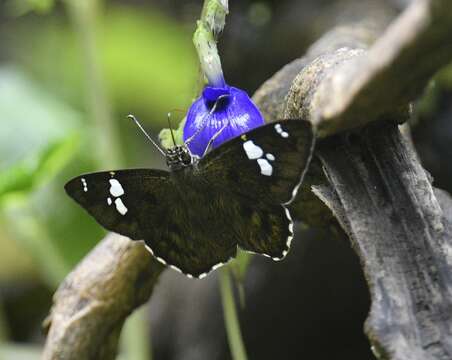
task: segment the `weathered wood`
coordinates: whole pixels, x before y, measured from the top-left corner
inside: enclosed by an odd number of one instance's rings
[[[451,337],[450,254],[451,232],[446,221],[426,175],[413,152],[402,140],[394,124],[406,119],[409,100],[415,97],[438,68],[452,59],[450,40],[445,33],[452,31],[452,21],[444,21],[451,13],[441,15],[438,10],[446,11],[447,3],[439,1],[417,1],[395,22],[369,52],[365,51],[361,37],[346,36],[337,29],[333,45],[321,41],[314,46],[317,56],[313,60],[309,55],[284,68],[264,85],[254,96],[258,103],[271,118],[301,116],[320,126],[320,137],[377,120],[390,119],[393,125],[373,125],[365,132],[367,145],[359,147],[340,138],[324,141],[319,151],[324,163],[314,162],[300,196],[295,203],[297,217],[311,225],[329,226],[332,220],[309,191],[309,185],[314,185],[315,193],[327,203],[337,219],[349,234],[365,268],[372,298],[372,306],[366,329],[375,351],[381,358],[396,359],[452,359]],[[343,139],[361,141],[363,134],[346,134]],[[319,168],[326,165],[328,178],[322,178]],[[349,201],[345,209],[340,194]],[[298,65],[299,73],[293,76],[293,69]],[[383,46],[387,48],[387,53],[381,54]]]
[[[326,136],[348,129],[363,125],[372,121],[404,110],[408,102],[420,94],[428,80],[435,74],[438,69],[452,60],[452,13],[449,0],[417,0],[412,3],[373,45],[368,52],[347,63],[341,70],[326,78],[314,94],[310,105],[312,121],[318,125],[319,136]]]
[[[63,282],[54,296],[54,304],[46,324],[49,328],[43,359],[48,360],[78,360],[82,359],[103,360],[116,359],[118,341],[122,326],[126,318],[136,308],[148,300],[163,266],[152,258],[141,242],[134,242],[122,236],[115,234],[109,234],[104,240],[97,245]]]
[[[349,236],[355,249],[360,256],[370,288],[372,303],[370,314],[366,324],[366,331],[378,356],[385,359],[452,359],[452,220],[451,213],[452,199],[442,194],[444,212],[437,200],[428,175],[419,164],[416,155],[403,138],[394,124],[375,124],[358,133],[338,136],[323,142],[318,151],[330,185],[315,188],[315,192],[332,210]]]

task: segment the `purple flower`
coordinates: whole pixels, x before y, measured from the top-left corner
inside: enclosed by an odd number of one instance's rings
[[[260,112],[249,97],[246,92],[237,88],[226,85],[219,87],[205,86],[202,95],[192,104],[188,112],[186,121],[183,132],[183,139],[187,144],[192,154],[202,157],[210,140],[214,139],[211,145],[210,149],[217,147],[226,141],[264,124],[264,120]]]

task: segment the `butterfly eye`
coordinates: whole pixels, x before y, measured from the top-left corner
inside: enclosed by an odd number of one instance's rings
[[[187,149],[183,149],[183,152],[181,154],[181,159],[183,164],[186,165],[190,165],[192,162],[192,157],[188,151]]]

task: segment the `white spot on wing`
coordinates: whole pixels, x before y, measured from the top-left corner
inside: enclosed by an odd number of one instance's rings
[[[275,156],[273,154],[269,153],[267,153],[266,156],[267,159],[271,161],[274,161],[275,160]]]
[[[259,165],[261,170],[261,174],[267,176],[271,176],[273,171],[273,167],[272,166],[267,159],[258,159],[257,161]]]
[[[223,266],[224,265],[226,264],[224,263],[219,263],[215,265],[214,265],[211,270],[212,271],[213,271]]]
[[[117,198],[115,201],[116,208],[119,213],[124,216],[128,211],[127,207],[124,204],[120,198]]]
[[[293,189],[292,192],[291,197],[289,200],[282,204],[283,205],[288,205],[294,200],[303,181],[306,173],[309,167],[310,166],[305,166],[305,167],[301,175],[297,184]],[[310,164],[311,158],[312,158],[313,150],[315,145],[315,141],[313,141],[311,145],[311,147],[309,151],[309,156],[307,160],[306,164]]]
[[[110,189],[110,193],[115,197],[119,197],[123,195],[125,193],[123,188],[119,181],[115,179],[110,179],[109,181],[111,186]]]
[[[81,178],[81,180],[84,192],[87,192],[88,190],[87,182],[85,178]]]
[[[285,138],[289,137],[289,133],[283,130],[281,124],[275,124],[274,129],[275,127],[276,132],[284,138]]]
[[[211,269],[206,272],[196,276],[194,276],[191,274],[183,272],[181,269],[174,265],[167,263],[164,259],[160,257],[155,254],[151,247],[144,243],[144,245],[147,251],[149,251],[152,256],[158,261],[164,265],[169,267],[174,270],[186,276],[191,279],[195,278],[202,279],[212,272],[213,271],[223,266],[232,259],[232,257],[230,258],[224,263],[221,262],[214,265]]]
[[[264,153],[261,147],[258,146],[254,144],[255,143],[251,140],[249,140],[243,143],[243,147],[249,159],[252,160],[260,158]]]
[[[291,243],[293,239],[293,221],[290,213],[288,209],[284,206],[283,206],[286,216],[289,221],[289,225],[288,227],[290,234],[287,239],[286,243],[287,249],[290,249]],[[283,258],[285,257],[288,251],[288,250],[284,252],[283,253]]]
[[[112,204],[112,200],[109,196],[107,199],[107,204],[110,206]]]
[[[148,251],[152,254],[150,255],[154,255],[154,253],[152,249],[153,248],[151,248],[147,245],[145,243],[145,247],[147,250]]]

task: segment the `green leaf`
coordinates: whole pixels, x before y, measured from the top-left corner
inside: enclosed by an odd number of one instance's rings
[[[53,178],[69,161],[78,149],[79,140],[79,136],[75,134],[63,139],[49,144],[41,149],[37,152],[31,154],[23,160],[18,162],[9,168],[0,172],[0,199],[6,195],[20,193],[26,195]]]
[[[67,164],[78,148],[79,138],[76,126],[79,122],[77,114],[70,108],[45,92],[18,69],[6,67],[0,69],[0,110],[2,114],[2,130],[0,134],[0,198],[13,193],[26,195],[50,180]]]

